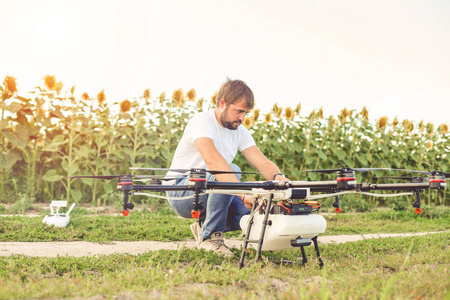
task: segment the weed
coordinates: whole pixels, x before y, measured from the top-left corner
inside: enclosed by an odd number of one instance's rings
[[[33,207],[31,204],[32,202],[29,196],[25,194],[21,194],[21,192],[18,196],[19,200],[16,201],[12,207],[12,211],[15,213],[25,213],[25,212],[30,210],[34,208]]]

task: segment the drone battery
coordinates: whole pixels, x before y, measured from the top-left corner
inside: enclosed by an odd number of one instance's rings
[[[308,214],[312,213],[312,209],[313,207],[309,205],[297,204],[287,204],[283,206],[279,205],[274,205],[269,213],[274,214],[295,215]],[[261,209],[260,208],[260,213],[264,213],[265,212]]]

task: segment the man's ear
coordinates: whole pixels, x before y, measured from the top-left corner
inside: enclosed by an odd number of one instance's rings
[[[222,110],[226,105],[226,103],[224,98],[220,99],[219,104],[219,106]]]

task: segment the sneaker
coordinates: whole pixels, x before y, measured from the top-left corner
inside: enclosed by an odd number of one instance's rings
[[[199,244],[199,249],[204,249],[209,251],[213,251],[215,253],[226,256],[232,256],[234,255],[229,248],[225,245],[224,240],[223,232],[213,232],[210,239],[205,239],[199,238],[202,240]]]
[[[194,222],[196,223],[191,224],[190,228],[193,234],[197,244],[198,247],[200,245],[201,239],[200,234],[201,228],[198,221]]]

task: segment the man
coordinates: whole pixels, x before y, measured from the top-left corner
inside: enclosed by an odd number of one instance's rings
[[[241,124],[244,120],[246,115],[254,106],[254,95],[248,86],[242,81],[228,79],[221,87],[217,96],[216,109],[197,114],[188,123],[176,151],[170,168],[182,169],[201,168],[209,170],[231,171],[240,172],[240,168],[231,163],[239,150],[253,167],[264,176],[265,180],[290,180],[282,174],[277,166],[265,157],[256,145],[249,131]],[[233,195],[212,194],[200,196],[200,200],[205,208],[200,213],[199,221],[191,225],[191,229],[197,242],[198,248],[210,250],[223,255],[232,256],[233,254],[224,243],[223,232],[235,230],[240,230],[239,222],[242,216],[250,213],[249,208],[253,202],[253,198],[249,196],[241,198]],[[187,218],[191,218],[192,199],[179,200],[175,198],[193,195],[193,191],[168,191],[168,196],[172,198],[169,202],[173,210],[181,216]],[[240,174],[217,174],[213,176],[207,172],[207,181],[240,182]],[[185,176],[176,180],[176,185],[186,185],[188,180]],[[169,171],[168,176],[177,175]]]

